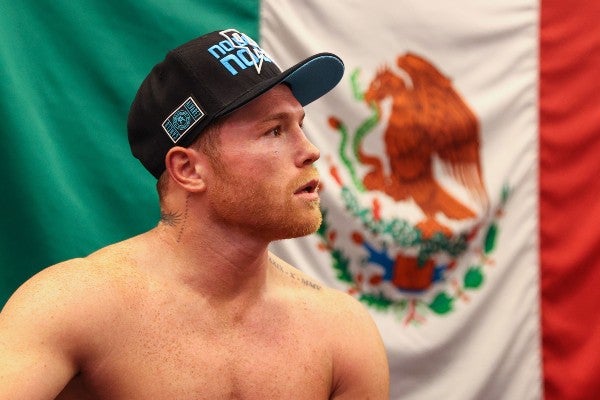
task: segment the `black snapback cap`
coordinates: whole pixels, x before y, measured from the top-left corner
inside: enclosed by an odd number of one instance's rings
[[[330,91],[343,78],[344,64],[339,57],[331,53],[321,53],[313,55],[283,72],[276,64],[250,37],[234,29],[227,29],[210,33],[190,41],[169,52],[163,61],[156,65],[142,83],[132,103],[128,118],[128,137],[133,155],[158,179],[165,169],[165,157],[169,149],[175,146],[188,147],[212,121],[237,109],[280,83],[286,83],[300,104],[304,106]]]

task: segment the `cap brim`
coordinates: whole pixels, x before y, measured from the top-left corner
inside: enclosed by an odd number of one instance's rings
[[[303,107],[324,95],[334,88],[342,78],[344,73],[344,65],[342,60],[337,56],[331,53],[318,53],[300,62],[276,76],[261,83],[242,95],[225,108],[216,116],[219,117],[229,113],[237,109],[279,84],[284,83],[288,84],[293,94]]]
[[[328,92],[336,86],[342,78],[344,73],[344,65],[341,59],[333,54],[329,53],[321,53],[307,59],[284,72],[285,78],[281,81],[288,84],[297,100],[304,106],[319,98]]]

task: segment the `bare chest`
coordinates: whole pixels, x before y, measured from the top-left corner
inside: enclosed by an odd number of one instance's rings
[[[97,358],[84,365],[81,373],[58,399],[68,399],[77,392],[81,392],[77,398],[104,399],[116,400],[137,398],[168,399],[278,399],[284,398],[328,399],[332,385],[332,358],[326,343],[318,334],[314,322],[297,316],[269,316],[247,317],[238,321],[226,323],[209,315],[192,318],[175,318],[167,315],[150,314],[124,322],[112,332],[106,332],[104,348],[99,350]]]

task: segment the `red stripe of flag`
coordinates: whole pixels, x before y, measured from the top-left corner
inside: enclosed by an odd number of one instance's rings
[[[600,397],[600,140],[600,22],[600,1],[578,0],[574,2],[554,1],[542,2],[541,22],[540,131],[540,212],[542,313],[544,376],[545,396],[546,400],[589,399]]]

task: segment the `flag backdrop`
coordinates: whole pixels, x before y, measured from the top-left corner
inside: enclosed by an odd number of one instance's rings
[[[498,2],[370,1],[265,0],[247,1],[108,2],[32,1],[0,4],[0,64],[2,71],[0,104],[3,172],[0,304],[4,303],[19,284],[43,267],[68,258],[84,256],[95,249],[151,228],[159,217],[153,179],[129,153],[125,126],[128,107],[141,80],[168,49],[210,30],[233,26],[257,38],[282,68],[319,50],[338,53],[347,65],[343,80],[328,96],[307,107],[306,133],[321,150],[323,226],[311,237],[275,243],[273,251],[332,286],[356,295],[372,313],[388,348],[393,399],[594,399],[600,395],[597,373],[600,362],[600,317],[594,308],[599,297],[600,197],[600,85],[597,77],[600,66],[600,3],[508,0]]]

